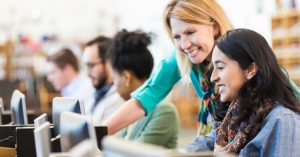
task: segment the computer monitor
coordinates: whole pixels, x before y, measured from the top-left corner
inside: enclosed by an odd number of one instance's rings
[[[2,125],[2,121],[3,117],[2,117],[4,109],[4,106],[2,97],[0,97],[0,125]]]
[[[77,113],[85,115],[83,100],[82,99],[66,97],[56,97],[53,99],[52,108],[52,112],[54,132],[54,136],[55,136],[59,135],[60,125],[60,117],[62,112],[64,111],[68,111]]]
[[[20,125],[24,125],[28,124],[28,121],[26,109],[25,98],[24,94],[20,92],[20,91],[16,89],[13,93],[11,99],[11,114],[12,124]]]
[[[35,119],[34,120],[34,124],[35,128],[37,128],[43,124],[44,123],[48,121],[47,115],[48,114],[44,113]]]
[[[87,139],[83,141],[78,144],[71,149],[70,150],[68,153],[71,155],[69,156],[84,157],[91,157],[100,156],[101,154],[100,150],[97,152],[95,152],[94,145],[94,141],[89,139]]]
[[[49,122],[45,122],[40,126],[39,127],[34,129],[35,146],[36,152],[37,157],[48,157],[50,155],[51,149],[51,144],[50,140],[51,138],[50,131],[50,127],[49,129],[50,124]]]
[[[112,136],[108,136],[103,139],[102,144],[103,148],[102,153],[103,153],[103,157],[167,157],[168,150],[164,148],[157,146],[148,144],[144,144],[131,141],[129,141]]]
[[[102,154],[103,157],[233,157],[231,156],[226,156],[222,154],[221,156],[217,155],[216,155],[212,152],[181,152],[177,150],[172,150],[168,149],[155,145],[148,144],[137,142],[126,140],[112,136],[108,136],[103,139],[102,143],[103,147]]]
[[[95,131],[92,125],[88,120],[86,116],[75,113],[65,111],[61,114],[61,118],[60,120],[61,124],[60,131],[60,136],[61,148],[62,152],[67,152],[73,147],[83,141],[87,139],[88,139],[92,140],[94,144],[93,145],[94,152],[96,152],[97,148],[97,143],[96,138]]]

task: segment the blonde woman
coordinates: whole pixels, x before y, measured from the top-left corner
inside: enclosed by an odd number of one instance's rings
[[[109,130],[109,134],[112,134],[132,123],[142,117],[153,111],[157,104],[169,93],[172,88],[181,78],[185,79],[190,78],[199,97],[202,99],[199,112],[200,134],[206,134],[211,129],[208,120],[210,114],[214,120],[221,121],[224,117],[229,105],[222,105],[218,98],[217,89],[209,79],[211,74],[211,53],[216,39],[232,28],[230,23],[220,5],[214,0],[171,0],[165,10],[164,21],[167,32],[175,46],[177,51],[174,55],[167,59],[163,60],[157,72],[140,88],[132,94],[132,98],[125,103],[120,110],[115,113],[106,123]],[[188,151],[198,151],[213,148],[214,143],[210,135],[204,136],[200,136],[192,143],[188,147]],[[129,111],[132,114],[128,115]]]

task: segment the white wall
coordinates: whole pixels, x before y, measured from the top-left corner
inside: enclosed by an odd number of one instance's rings
[[[153,0],[149,1],[143,0],[0,0],[0,43],[6,35],[14,39],[20,34],[25,34],[29,35],[33,38],[38,39],[44,34],[49,35],[57,33],[62,40],[72,40],[84,42],[100,34],[113,35],[118,30],[122,28],[127,28],[128,30],[141,29],[147,32],[152,32],[157,35],[151,47],[153,53],[156,60],[155,62],[156,66],[161,59],[169,54],[173,47],[164,30],[162,20],[163,9],[169,0]],[[265,36],[270,43],[271,37],[270,27],[271,15],[274,11],[274,0],[217,0],[221,5],[232,22],[235,28],[243,27],[253,29]],[[300,0],[296,0],[299,8]],[[284,2],[290,0],[281,0]]]
[[[263,35],[268,41],[270,44],[271,40],[271,16],[273,11],[274,13],[274,0],[243,0],[239,1],[233,0],[217,0],[224,9],[227,15],[235,28],[247,28],[252,29]]]
[[[112,28],[114,12],[109,11],[113,8],[111,2],[104,0],[8,0],[0,0],[0,28],[10,32],[10,37],[14,38],[20,34],[26,34],[38,39],[44,34],[58,34],[63,40],[84,40],[97,33],[104,32],[108,34],[112,34],[111,28]]]
[[[141,0],[115,0],[117,13],[119,16],[119,23],[120,27],[125,28],[129,30],[141,29],[147,32],[153,32],[156,36],[153,41],[153,44],[149,47],[154,56],[155,60],[155,66],[157,66],[161,59],[169,55],[172,50],[174,49],[171,42],[166,33],[163,24],[163,11],[168,1],[166,0],[153,0],[149,1]]]
[[[58,35],[59,38],[64,41],[76,41],[85,42],[100,34],[111,36],[118,30],[122,28],[125,28],[129,30],[141,29],[147,32],[152,32],[157,35],[150,48],[154,54],[156,66],[161,58],[165,57],[172,48],[171,43],[167,37],[162,24],[162,18],[163,10],[167,2],[166,0],[153,0],[149,1],[141,0],[62,0],[0,0],[0,44],[4,37],[14,40],[21,34],[25,34],[38,41],[44,35]]]

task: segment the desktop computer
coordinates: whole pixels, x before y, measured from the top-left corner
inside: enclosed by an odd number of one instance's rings
[[[16,156],[25,156],[36,157],[34,135],[34,126],[32,125],[30,126],[25,126],[27,127],[22,126],[20,127],[16,127],[16,143],[15,147],[16,151]]]
[[[34,124],[35,128],[38,128],[39,127],[44,123],[48,121],[48,117],[46,113],[44,113],[35,119],[34,120]]]
[[[96,137],[95,130],[91,123],[89,122],[87,117],[82,115],[66,111],[64,111],[61,116],[60,122],[61,124],[60,131],[62,152],[66,152],[68,151],[73,147],[83,141],[87,139],[92,140],[94,143],[93,148],[96,153],[97,145],[97,141]]]
[[[11,102],[11,114],[12,124],[23,125],[29,124],[28,123],[27,113],[25,99],[25,95],[18,90],[14,90],[14,91],[12,95]]]
[[[59,135],[60,134],[59,129],[60,131],[60,120],[61,114],[63,111],[67,111],[76,113],[80,114],[85,115],[83,100],[81,99],[66,97],[56,97],[53,99],[52,106],[52,117],[53,121],[54,131],[55,136]]]
[[[50,123],[48,122],[46,122],[42,124],[38,127],[35,127],[34,132],[35,145],[36,155],[38,157],[48,157],[50,155],[51,149],[51,144]]]
[[[0,125],[4,124],[3,123],[3,115],[4,107],[3,100],[0,96]]]
[[[212,152],[189,152],[179,151],[179,149],[175,149],[173,150],[164,148],[159,146],[142,143],[138,142],[130,141],[119,138],[112,136],[108,136],[104,138],[102,145],[103,145],[102,156],[105,157],[236,157],[233,155],[220,153],[222,154],[216,154]]]

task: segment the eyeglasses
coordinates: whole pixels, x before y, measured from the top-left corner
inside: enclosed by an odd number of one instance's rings
[[[100,62],[90,63],[86,63],[87,68],[91,69],[95,67],[95,66],[99,64],[103,64],[105,62],[101,61],[98,61]]]

